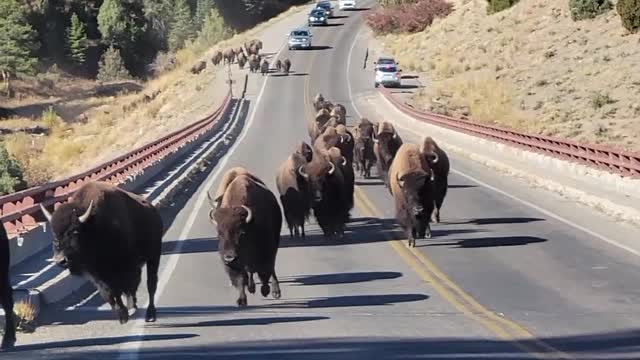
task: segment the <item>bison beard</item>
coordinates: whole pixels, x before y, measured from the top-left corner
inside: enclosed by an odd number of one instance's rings
[[[275,264],[280,238],[280,231],[282,223],[282,213],[274,194],[261,183],[253,180],[252,176],[238,174],[228,185],[220,203],[220,207],[211,209],[209,215],[211,221],[216,224],[218,233],[220,256],[232,283],[240,293],[236,302],[238,306],[243,307],[247,306],[246,287],[251,294],[255,293],[255,284],[253,276],[256,271],[262,283],[261,293],[265,298],[271,292],[276,300],[282,296],[275,270]],[[269,285],[270,279],[273,292]]]
[[[129,317],[127,308],[137,308],[136,293],[141,280],[141,268],[146,262],[149,303],[145,318],[148,323],[156,320],[156,310],[154,300],[157,284],[163,232],[163,225],[161,217],[155,208],[143,198],[103,182],[89,182],[82,186],[74,195],[72,201],[62,205],[51,215],[41,204],[41,209],[51,224],[54,234],[54,261],[60,266],[68,269],[74,275],[87,274],[105,300],[118,315],[121,324],[127,323]],[[122,300],[122,295],[127,296],[127,307]]]
[[[9,273],[10,259],[10,250],[8,237],[4,226],[0,224],[0,302],[5,314],[5,325],[1,348],[6,349],[13,347],[16,341],[16,335],[13,314],[14,303],[13,300],[13,293],[10,281]]]

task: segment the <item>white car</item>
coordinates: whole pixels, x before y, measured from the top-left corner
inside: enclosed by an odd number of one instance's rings
[[[354,0],[339,0],[338,3],[339,9],[342,10],[351,9],[355,9],[356,7],[356,1]]]
[[[382,64],[376,67],[375,74],[375,85],[376,89],[381,84],[387,87],[401,87],[401,70],[398,69],[396,64],[390,64],[382,65]]]

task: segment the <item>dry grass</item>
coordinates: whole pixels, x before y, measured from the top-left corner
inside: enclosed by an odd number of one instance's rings
[[[253,38],[265,28],[300,10],[299,5],[270,20],[220,43],[209,49],[203,49],[199,44],[192,44],[176,54],[177,67],[145,83],[129,82],[121,84],[98,84],[92,81],[73,79],[60,74],[55,70],[38,78],[17,82],[17,93],[23,94],[21,98],[12,100],[7,106],[18,109],[19,118],[0,122],[1,127],[17,128],[39,124],[50,128],[50,135],[43,137],[36,137],[20,134],[4,137],[9,151],[24,164],[27,180],[31,186],[48,181],[60,179],[90,168],[125,153],[196,121],[210,112],[222,101],[229,87],[224,84],[227,68],[220,66],[215,69],[209,60],[215,50],[239,46],[249,39]],[[198,60],[207,60],[207,70],[197,75],[190,74],[189,68]],[[42,115],[52,105],[53,112]],[[152,101],[145,101],[145,96],[152,96]]]
[[[21,331],[28,332],[33,332],[35,328],[34,322],[36,318],[37,314],[37,310],[35,306],[28,301],[21,301],[14,304],[14,312],[16,319],[16,328]]]
[[[397,57],[403,69],[419,73],[426,88],[415,97],[415,101],[424,108],[460,116],[467,112],[477,121],[496,123],[536,133],[570,138],[581,141],[606,144],[640,151],[640,72],[638,68],[640,57],[639,36],[627,34],[623,29],[617,13],[613,11],[593,19],[576,22],[571,20],[567,1],[523,0],[510,9],[490,16],[486,14],[486,0],[452,0],[456,9],[449,17],[435,22],[431,27],[420,33],[409,35],[391,35],[380,38],[387,52]]]

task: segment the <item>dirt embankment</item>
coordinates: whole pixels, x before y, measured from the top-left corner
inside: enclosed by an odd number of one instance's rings
[[[541,0],[522,0],[511,8],[493,15],[486,15],[486,0],[451,0],[456,9],[446,19],[438,20],[423,32],[410,35],[390,35],[379,38],[388,53],[396,56],[404,70],[419,73],[424,88],[416,93],[413,100],[420,108],[456,116],[467,115],[477,121],[497,124],[534,133],[568,138],[584,142],[604,144],[639,151],[640,144],[640,34],[630,35],[623,28],[618,14],[613,10],[592,20],[572,21],[567,1]]]

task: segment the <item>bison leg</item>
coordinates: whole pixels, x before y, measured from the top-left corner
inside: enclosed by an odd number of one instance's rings
[[[277,300],[281,298],[281,290],[279,284],[279,282],[276,275],[275,270],[272,270],[271,283],[273,289],[272,294],[273,298]]]
[[[129,319],[129,315],[127,307],[125,305],[122,300],[122,294],[119,294],[113,298],[115,298],[115,309],[118,313],[119,319],[120,324],[125,324],[127,323]]]
[[[269,282],[271,275],[267,272],[262,271],[258,273],[259,275],[260,280],[262,284],[261,287],[261,293],[263,297],[267,297],[271,292],[271,288],[270,287]]]
[[[303,241],[305,238],[305,222],[303,221],[300,227],[301,227],[301,234]]]
[[[4,311],[5,315],[5,322],[4,335],[2,340],[1,349],[8,349],[12,348],[15,344],[16,340],[16,336],[14,320],[13,313],[14,303],[12,293],[12,289],[7,275],[1,290],[2,292],[1,297],[2,307]]]
[[[246,285],[248,282],[248,277],[246,271],[242,271],[240,275],[236,277],[236,283],[234,284],[238,290],[239,294],[238,298],[236,302],[239,307],[246,307],[248,304],[247,296],[245,290]]]
[[[427,223],[426,226],[425,231],[425,235],[423,236],[427,239],[430,239],[432,236],[431,228],[429,223]]]
[[[298,226],[294,225],[293,228],[294,234],[297,239],[298,237],[299,239],[300,235],[299,231]]]
[[[248,284],[247,288],[250,294],[255,294],[256,289],[256,285],[254,279],[254,274],[253,272],[249,272],[248,275]]]
[[[145,316],[145,322],[156,322],[157,311],[155,305],[155,295],[157,288],[158,278],[159,258],[159,254],[158,257],[151,260],[147,262],[146,268],[147,274],[147,286],[149,298],[149,304]]]

